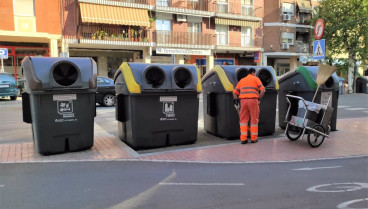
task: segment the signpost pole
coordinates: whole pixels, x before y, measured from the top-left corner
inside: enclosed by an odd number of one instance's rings
[[[1,72],[5,72],[4,71],[3,59],[1,59]]]

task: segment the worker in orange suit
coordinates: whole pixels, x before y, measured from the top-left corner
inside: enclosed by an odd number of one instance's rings
[[[240,128],[241,136],[240,134],[241,144],[248,144],[247,136],[248,137],[248,128],[249,119],[250,117],[250,125],[251,143],[257,143],[259,115],[259,105],[260,101],[265,93],[265,88],[259,78],[255,76],[255,69],[251,67],[248,71],[248,75],[240,80],[233,91],[234,105],[239,113],[240,123]]]

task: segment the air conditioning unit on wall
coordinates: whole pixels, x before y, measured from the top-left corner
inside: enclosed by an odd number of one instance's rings
[[[282,43],[281,48],[284,49],[289,49],[289,44],[287,43]]]
[[[290,21],[291,19],[291,15],[289,14],[283,14],[283,21]]]
[[[176,17],[176,21],[179,22],[186,22],[187,21],[187,17],[188,16],[184,15],[177,14]]]

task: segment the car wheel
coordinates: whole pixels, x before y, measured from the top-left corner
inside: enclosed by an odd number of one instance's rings
[[[111,94],[107,94],[103,97],[102,101],[104,102],[102,102],[104,106],[113,106],[115,103],[115,96]]]
[[[17,96],[10,96],[11,101],[12,100],[16,100],[17,98]]]

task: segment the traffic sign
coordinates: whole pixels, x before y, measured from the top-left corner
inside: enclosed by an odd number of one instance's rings
[[[6,48],[0,48],[0,59],[8,59],[8,49]]]
[[[315,24],[314,33],[316,39],[318,40],[322,38],[324,32],[325,26],[323,19],[318,19]]]
[[[322,40],[315,40],[313,43],[313,59],[317,60],[321,60],[325,58],[325,39],[320,39]]]

